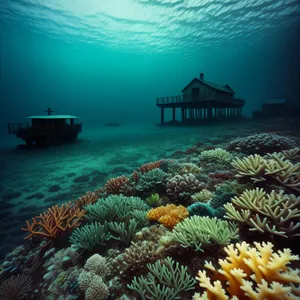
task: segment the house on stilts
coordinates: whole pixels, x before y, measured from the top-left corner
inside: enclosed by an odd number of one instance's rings
[[[243,99],[234,97],[235,91],[227,84],[224,86],[204,80],[204,74],[200,73],[200,78],[195,78],[181,91],[182,95],[162,97],[156,99],[156,106],[160,107],[161,111],[161,124],[165,124],[165,109],[170,108],[172,109],[172,119],[170,123],[180,123],[176,118],[176,110],[177,108],[181,110],[181,124],[192,124],[206,121],[221,120],[229,120],[238,118],[242,116],[242,109],[245,103]]]

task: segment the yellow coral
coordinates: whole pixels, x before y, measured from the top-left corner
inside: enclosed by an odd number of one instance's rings
[[[273,244],[269,242],[260,244],[256,242],[254,248],[245,242],[232,244],[224,248],[228,256],[224,259],[219,259],[220,270],[216,270],[211,263],[206,262],[205,267],[211,271],[212,275],[209,277],[205,271],[199,271],[197,279],[200,283],[200,287],[207,289],[202,295],[198,294],[194,295],[193,299],[196,300],[204,299],[209,300],[216,299],[220,300],[235,299],[251,299],[255,300],[276,299],[297,299],[297,292],[294,284],[300,284],[299,269],[294,270],[286,266],[292,261],[299,260],[299,256],[292,254],[290,249],[285,249],[276,253],[273,252]]]
[[[157,221],[164,225],[165,227],[172,228],[178,223],[189,215],[188,211],[185,207],[181,205],[177,206],[173,204],[170,204],[165,206],[161,206],[157,208],[151,209],[147,214],[148,219],[151,220]]]

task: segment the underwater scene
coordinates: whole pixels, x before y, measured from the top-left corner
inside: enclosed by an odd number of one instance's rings
[[[300,2],[293,0],[49,0],[1,0],[0,8],[0,300],[34,299],[39,300],[239,300],[300,300],[300,17]]]

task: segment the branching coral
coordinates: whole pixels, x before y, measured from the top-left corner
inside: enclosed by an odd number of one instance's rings
[[[130,285],[128,285],[128,288],[137,292],[140,296],[142,300],[146,300],[148,299],[152,300],[163,299],[173,300],[177,299],[181,299],[180,294],[181,292],[193,290],[196,282],[189,274],[186,267],[182,266],[171,258],[167,257],[165,260],[158,261],[154,264],[146,264],[150,272],[145,276],[135,277]]]
[[[81,227],[74,230],[70,238],[70,242],[74,245],[79,249],[89,250],[90,251],[98,244],[104,245],[106,242],[112,238],[112,236],[109,231],[106,225],[102,225],[96,222],[91,224],[87,224]]]
[[[181,175],[190,173],[195,174],[201,173],[201,168],[195,164],[193,163],[181,163],[178,168],[178,173]]]
[[[224,259],[219,259],[220,269],[216,270],[214,266],[210,263],[206,262],[205,267],[211,271],[212,275],[208,276],[206,271],[199,271],[197,279],[200,283],[200,286],[206,290],[202,295],[198,294],[194,295],[193,300],[209,300],[218,299],[222,300],[233,299],[246,299],[259,300],[270,299],[279,300],[286,299],[294,300],[298,299],[295,286],[293,284],[300,284],[299,269],[294,270],[286,266],[292,261],[299,260],[298,256],[292,254],[290,249],[284,249],[283,251],[273,252],[273,244],[269,243],[259,243],[255,242],[255,247],[252,247],[248,244],[244,242],[235,245],[232,244],[224,248],[228,256]]]
[[[193,194],[200,191],[204,188],[205,184],[197,179],[194,174],[189,173],[189,174],[180,175],[176,175],[170,179],[167,183],[167,188],[166,192],[169,196],[173,197],[174,200],[184,201],[190,199],[192,194]]]
[[[214,195],[215,194],[210,191],[206,189],[203,189],[203,190],[191,196],[191,199],[196,202],[206,202],[210,200]]]
[[[199,251],[203,251],[201,247],[204,244],[215,242],[221,245],[227,244],[233,239],[238,239],[238,229],[235,224],[222,220],[216,218],[202,217],[198,216],[194,216],[184,220],[175,226],[172,232],[171,236],[173,240],[179,242],[182,247],[190,247],[194,248]]]
[[[171,205],[162,206],[150,210],[147,214],[148,219],[151,220],[160,222],[163,225],[168,228],[172,228],[178,223],[188,216],[189,214],[188,210],[183,206],[177,206],[173,204],[169,204]]]
[[[300,193],[300,164],[294,164],[288,160],[280,154],[276,154],[268,155],[265,157],[256,154],[242,159],[237,158],[232,164],[235,169],[237,169],[238,173],[236,176],[240,178],[248,177],[255,183],[260,182],[264,182],[269,183],[274,186],[279,186],[291,191],[298,193]]]
[[[140,165],[139,171],[143,174],[148,172],[154,169],[159,168],[160,168],[160,166],[162,162],[162,160],[158,160],[160,161],[156,161],[144,164],[141,167]]]
[[[120,177],[112,178],[106,182],[105,187],[105,188],[107,195],[117,195],[122,194],[127,196],[131,196],[133,193],[134,188],[134,184],[132,183],[128,177],[124,176],[118,176]]]
[[[48,209],[48,211],[43,213],[36,217],[32,218],[32,222],[31,224],[26,220],[27,228],[21,228],[21,230],[26,231],[30,233],[30,234],[24,238],[27,239],[33,236],[40,236],[54,239],[63,234],[68,230],[78,227],[81,223],[82,218],[86,212],[75,206],[71,206],[71,202],[60,206],[56,205]]]
[[[160,247],[157,241],[151,241],[143,240],[145,241],[132,242],[130,247],[126,248],[125,252],[119,255],[110,261],[109,266],[109,272],[113,275],[120,275],[126,278],[129,272],[134,272],[140,269],[147,263],[151,263],[157,261],[161,256],[163,252],[163,248]]]
[[[266,232],[285,237],[296,236],[300,236],[300,225],[299,221],[300,217],[300,197],[297,198],[293,195],[288,195],[281,191],[277,193],[273,190],[269,195],[262,189],[257,188],[254,190],[245,190],[239,197],[235,197],[232,199],[232,203],[228,203],[224,205],[226,212],[226,218],[231,219],[246,224],[253,228],[249,229],[253,231]]]
[[[98,197],[97,193],[88,191],[86,194],[80,197],[75,201],[75,205],[79,207],[79,208],[83,208],[85,206],[89,204],[92,204],[96,202],[99,197]]]
[[[106,198],[99,199],[96,203],[91,205],[85,206],[86,212],[87,212],[85,216],[90,222],[95,221],[104,224],[107,220],[108,222],[115,221],[127,221],[135,215],[136,215],[136,210],[145,212],[149,210],[150,208],[141,198],[133,196],[129,197],[121,195],[110,195]]]

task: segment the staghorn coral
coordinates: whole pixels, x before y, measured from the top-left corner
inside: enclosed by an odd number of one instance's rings
[[[203,190],[199,192],[192,195],[191,198],[193,201],[198,202],[206,202],[210,200],[214,195],[215,194],[210,191],[206,189],[203,189]]]
[[[300,164],[294,164],[290,161],[285,158],[280,154],[270,154],[265,157],[256,154],[242,159],[237,158],[232,164],[235,169],[237,169],[238,173],[235,177],[242,178],[249,178],[255,183],[267,183],[274,187],[282,187],[287,190],[294,191],[292,192],[300,193]]]
[[[239,197],[235,197],[232,199],[232,203],[228,203],[223,206],[226,212],[226,218],[229,219],[246,224],[251,227],[251,231],[267,232],[273,235],[278,235],[283,237],[300,236],[300,225],[299,221],[300,217],[300,197],[297,198],[293,195],[288,195],[281,191],[277,194],[274,190],[268,195],[263,189],[255,188],[257,189],[244,191]]]
[[[199,271],[197,279],[200,283],[200,287],[204,288],[205,292],[201,295],[196,293],[192,300],[209,300],[218,299],[222,300],[237,299],[245,299],[260,300],[267,299],[278,300],[287,299],[294,300],[298,299],[296,289],[293,284],[300,284],[299,270],[294,270],[286,266],[292,261],[300,260],[298,256],[292,254],[290,249],[284,249],[283,251],[273,252],[273,243],[254,243],[255,247],[251,247],[248,243],[243,242],[240,244],[232,244],[224,248],[228,256],[224,259],[219,259],[220,269],[217,270],[211,263],[206,262],[205,266],[211,273],[211,275],[207,275],[206,271]]]
[[[168,228],[172,228],[178,223],[189,215],[189,213],[187,209],[183,206],[177,206],[173,204],[170,204],[165,206],[161,206],[157,208],[151,209],[147,214],[148,219],[151,220],[160,222],[163,225]]]
[[[134,188],[134,184],[131,182],[129,178],[123,175],[115,178],[112,178],[106,182],[105,186],[106,194],[109,195],[117,195],[122,194],[127,196],[131,196],[133,193]]]
[[[209,244],[213,242],[222,245],[229,243],[233,239],[238,239],[238,229],[235,224],[222,220],[215,218],[203,217],[197,216],[193,216],[184,220],[175,226],[171,234],[171,238],[179,243],[184,248],[190,247],[194,248],[198,251],[202,251],[202,244]]]
[[[86,212],[75,206],[71,206],[71,202],[69,202],[60,206],[57,205],[47,209],[49,210],[43,213],[36,217],[32,218],[32,222],[31,224],[26,220],[27,228],[21,228],[22,231],[26,231],[30,233],[30,234],[24,238],[27,239],[33,236],[40,236],[55,239],[63,234],[67,231],[71,229],[77,228],[81,223],[82,218]]]
[[[282,151],[282,155],[286,158],[292,161],[294,161],[299,162],[300,160],[300,148],[296,147],[298,148],[294,148],[289,150],[284,150]]]
[[[202,190],[204,188],[205,184],[197,179],[194,174],[189,173],[189,174],[180,175],[176,175],[170,179],[167,183],[167,189],[166,191],[167,195],[171,196],[174,200],[183,201],[189,200],[191,197],[191,195]]]
[[[296,142],[289,138],[282,136],[274,134],[262,133],[264,134],[257,134],[248,136],[244,138],[238,138],[232,141],[227,145],[226,150],[232,150],[249,154],[253,154],[258,153],[256,154],[264,155],[268,153],[277,152],[294,148],[298,146]]]

